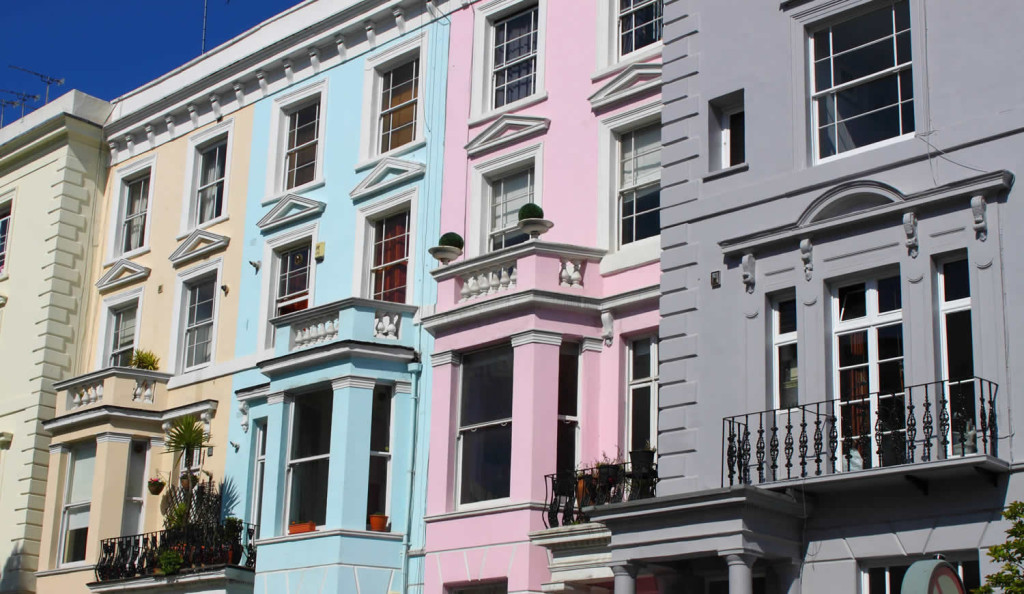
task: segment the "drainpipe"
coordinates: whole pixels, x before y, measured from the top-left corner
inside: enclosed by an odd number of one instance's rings
[[[415,483],[418,454],[417,441],[419,423],[418,414],[420,396],[419,387],[422,370],[422,362],[417,359],[409,364],[408,368],[412,375],[411,389],[413,429],[409,432],[410,438],[409,443],[411,455],[411,462],[409,470],[409,483],[410,487],[406,523],[402,543],[402,574],[404,582],[403,591],[407,592],[409,583],[409,555],[411,544],[411,532],[413,521]],[[422,329],[420,327],[418,338],[417,353],[421,353]]]

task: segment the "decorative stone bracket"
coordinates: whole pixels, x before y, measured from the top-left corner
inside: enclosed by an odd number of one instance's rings
[[[755,259],[753,254],[745,254],[742,258],[741,262],[742,270],[742,280],[746,288],[746,293],[753,293],[755,289]]]
[[[803,263],[805,279],[809,282],[812,278],[813,266],[813,246],[810,239],[801,239],[799,246],[801,255],[801,259]]]
[[[916,216],[913,212],[904,213],[903,220],[903,226],[907,238],[905,244],[908,250],[908,254],[913,258],[917,258],[919,251],[918,228],[918,221]]]
[[[987,241],[987,204],[983,195],[977,195],[972,197],[970,202],[973,218],[973,228],[976,234],[976,238],[981,241]]]

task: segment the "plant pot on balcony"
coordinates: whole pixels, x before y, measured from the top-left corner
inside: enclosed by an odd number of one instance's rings
[[[305,533],[315,531],[317,525],[312,520],[307,522],[293,522],[289,525],[288,532],[290,534],[294,534]]]
[[[632,450],[630,453],[630,458],[634,471],[645,471],[651,469],[653,466],[656,451],[649,449],[641,449],[639,450]]]
[[[453,246],[439,245],[428,249],[428,252],[443,265],[447,265],[452,261],[462,255],[463,251],[459,248]]]
[[[545,233],[553,227],[553,222],[549,220],[541,218],[527,218],[519,221],[517,226],[520,231],[529,235],[532,239],[536,239],[541,235]]]
[[[388,516],[383,514],[371,514],[369,517],[370,530],[377,532],[387,532]]]

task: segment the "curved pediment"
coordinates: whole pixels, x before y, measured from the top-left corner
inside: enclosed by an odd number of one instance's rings
[[[900,192],[889,185],[878,182],[861,180],[838,186],[825,193],[813,201],[798,219],[797,226],[801,227],[822,221],[839,218],[878,207],[906,201],[906,197]]]

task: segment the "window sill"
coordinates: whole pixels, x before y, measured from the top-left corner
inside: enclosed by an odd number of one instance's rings
[[[306,184],[289,189],[282,190],[274,194],[264,197],[261,201],[261,205],[264,206],[276,203],[285,196],[289,194],[298,194],[315,190],[325,186],[326,182],[324,177],[319,177],[313,181]]]
[[[229,220],[229,215],[224,214],[197,226],[193,226],[188,228],[175,237],[179,241],[185,238],[193,232],[197,230],[204,230]]]
[[[817,150],[817,146],[814,147],[815,155],[812,160],[812,165],[815,166],[823,165],[850,157],[868,152],[916,138],[916,132],[909,133],[883,140],[838,154],[823,158],[816,157]]]
[[[467,126],[472,127],[492,121],[505,114],[511,112],[538,104],[547,100],[548,95],[545,91],[527,97],[493,110],[481,114],[469,120]]]
[[[356,164],[354,168],[355,172],[361,172],[373,168],[383,160],[390,157],[399,157],[415,151],[426,146],[426,140],[421,138],[415,141],[411,142],[392,150]]]
[[[704,183],[747,171],[749,167],[748,163],[745,162],[722,169],[710,172],[701,179]]]
[[[660,56],[663,49],[663,42],[660,41],[656,43],[627,55],[610,64],[604,66],[591,75],[591,81],[595,83],[619,73],[634,64],[645,62],[656,56]]]
[[[116,255],[111,259],[103,263],[103,267],[107,268],[111,266],[121,259],[132,259],[149,253],[151,251],[148,245],[133,251],[127,252],[120,255]]]
[[[659,260],[661,251],[661,239],[659,235],[635,242],[610,253],[603,257],[600,263],[600,274],[603,276],[639,267]]]

